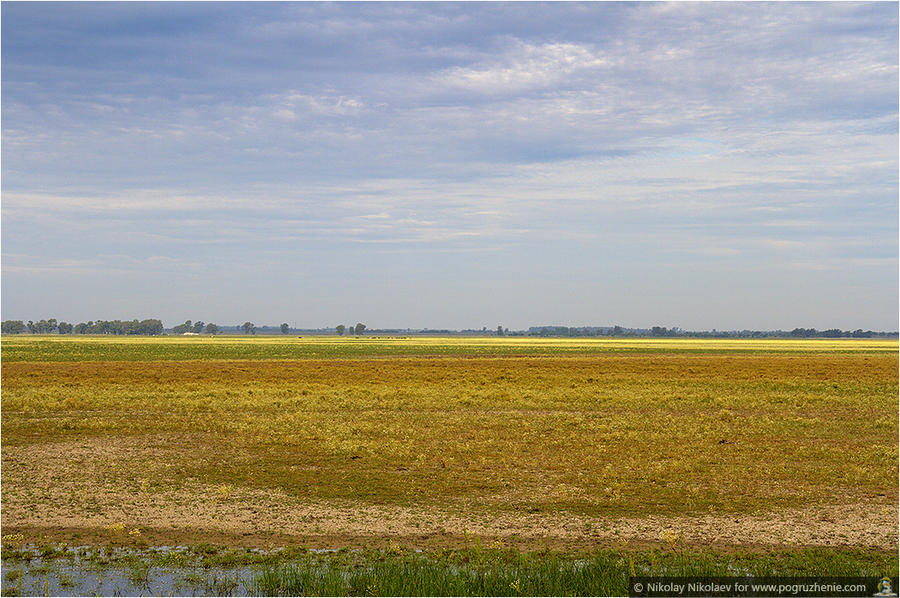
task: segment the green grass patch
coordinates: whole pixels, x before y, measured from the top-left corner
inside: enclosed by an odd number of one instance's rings
[[[628,579],[634,575],[699,576],[897,576],[897,555],[816,549],[789,552],[728,554],[712,552],[621,551],[609,550],[580,554],[471,549],[433,553],[367,552],[309,556],[265,569],[253,579],[252,588],[259,595],[377,596],[580,596],[628,596]]]
[[[229,595],[236,592],[243,595],[380,596],[571,596],[575,595],[606,596],[627,595],[630,576],[748,576],[859,577],[878,578],[898,575],[898,557],[896,552],[831,548],[729,552],[680,548],[664,549],[609,548],[569,552],[550,550],[527,551],[505,548],[485,548],[476,543],[466,548],[415,551],[396,546],[386,549],[319,551],[291,548],[272,551],[241,550],[209,544],[178,548],[113,551],[101,548],[52,553],[39,567],[11,566],[2,582],[9,595],[19,593],[23,576],[39,581],[45,576],[57,578],[62,589],[74,583],[82,571],[90,571],[90,579],[122,575],[125,592],[188,589],[191,595]],[[168,586],[153,586],[151,577],[160,582],[162,572]],[[155,576],[147,576],[151,569],[158,571]],[[37,559],[39,550],[31,549]],[[12,563],[4,557],[5,567]],[[220,561],[208,560],[218,555]]]

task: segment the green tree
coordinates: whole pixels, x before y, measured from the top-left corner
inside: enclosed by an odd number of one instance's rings
[[[255,325],[251,322],[247,321],[241,327],[244,331],[245,334],[254,334],[256,333],[256,329]]]
[[[196,321],[193,326],[192,331],[198,334],[203,332],[204,327],[205,323],[201,321]]]
[[[173,327],[173,334],[183,334],[192,331],[193,328],[191,320],[185,320],[184,324],[178,325]]]
[[[208,323],[206,326],[206,333],[209,334],[214,335],[218,334],[219,330],[219,328],[216,324],[212,323]]]
[[[345,326],[341,324],[336,327],[336,331],[339,336],[343,336],[346,330]]]
[[[74,327],[71,323],[61,322],[58,325],[58,330],[60,334],[72,334]]]
[[[289,331],[289,326],[287,323],[283,323],[279,326],[282,334],[287,334]]]
[[[139,334],[149,335],[153,336],[162,334],[164,330],[161,320],[157,319],[145,319],[140,322],[138,326]]]
[[[504,334],[502,325],[498,325],[497,330],[497,335],[499,336],[503,336],[503,334]]]
[[[43,319],[38,322],[29,321],[27,325],[28,330],[33,334],[47,334],[53,332],[57,327],[57,320],[52,318],[48,320]]]
[[[362,323],[357,323],[354,328],[355,330],[355,334],[358,335],[362,335],[366,329],[366,325]]]
[[[2,328],[0,331],[5,334],[18,334],[23,333],[26,329],[24,322],[19,320],[7,320],[2,322]]]

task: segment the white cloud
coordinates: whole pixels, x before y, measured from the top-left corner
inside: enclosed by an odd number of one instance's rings
[[[473,67],[454,67],[437,74],[433,80],[435,85],[452,89],[459,89],[488,95],[518,93],[562,85],[569,77],[614,66],[610,58],[584,44],[560,43],[531,44],[519,42],[506,49],[502,56],[490,58]]]

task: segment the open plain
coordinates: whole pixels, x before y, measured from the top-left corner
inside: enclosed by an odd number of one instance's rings
[[[665,546],[671,542],[721,549],[817,546],[889,550],[897,546],[897,341],[764,341],[482,338],[216,338],[3,337],[2,514],[4,535],[82,543],[134,542],[167,545],[202,542],[242,546],[462,546],[473,539],[529,548],[583,549],[604,546]]]

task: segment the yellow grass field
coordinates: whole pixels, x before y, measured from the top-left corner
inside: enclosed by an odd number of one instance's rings
[[[785,339],[601,338],[478,337],[306,336],[205,336],[197,337],[169,336],[152,338],[133,336],[21,336],[5,336],[2,343],[4,361],[143,360],[169,359],[178,360],[197,358],[206,360],[215,358],[254,359],[297,357],[339,357],[409,355],[545,355],[590,354],[614,352],[638,352],[823,353],[898,353],[898,340],[872,339]]]
[[[121,530],[138,529],[141,541],[164,544],[211,540],[239,545],[283,544],[348,545],[460,545],[475,536],[511,544],[581,546],[666,543],[675,537],[691,544],[717,546],[897,546],[898,343],[884,340],[772,340],[288,337],[144,338],[7,336],[2,339],[2,533],[79,541],[128,540]]]

